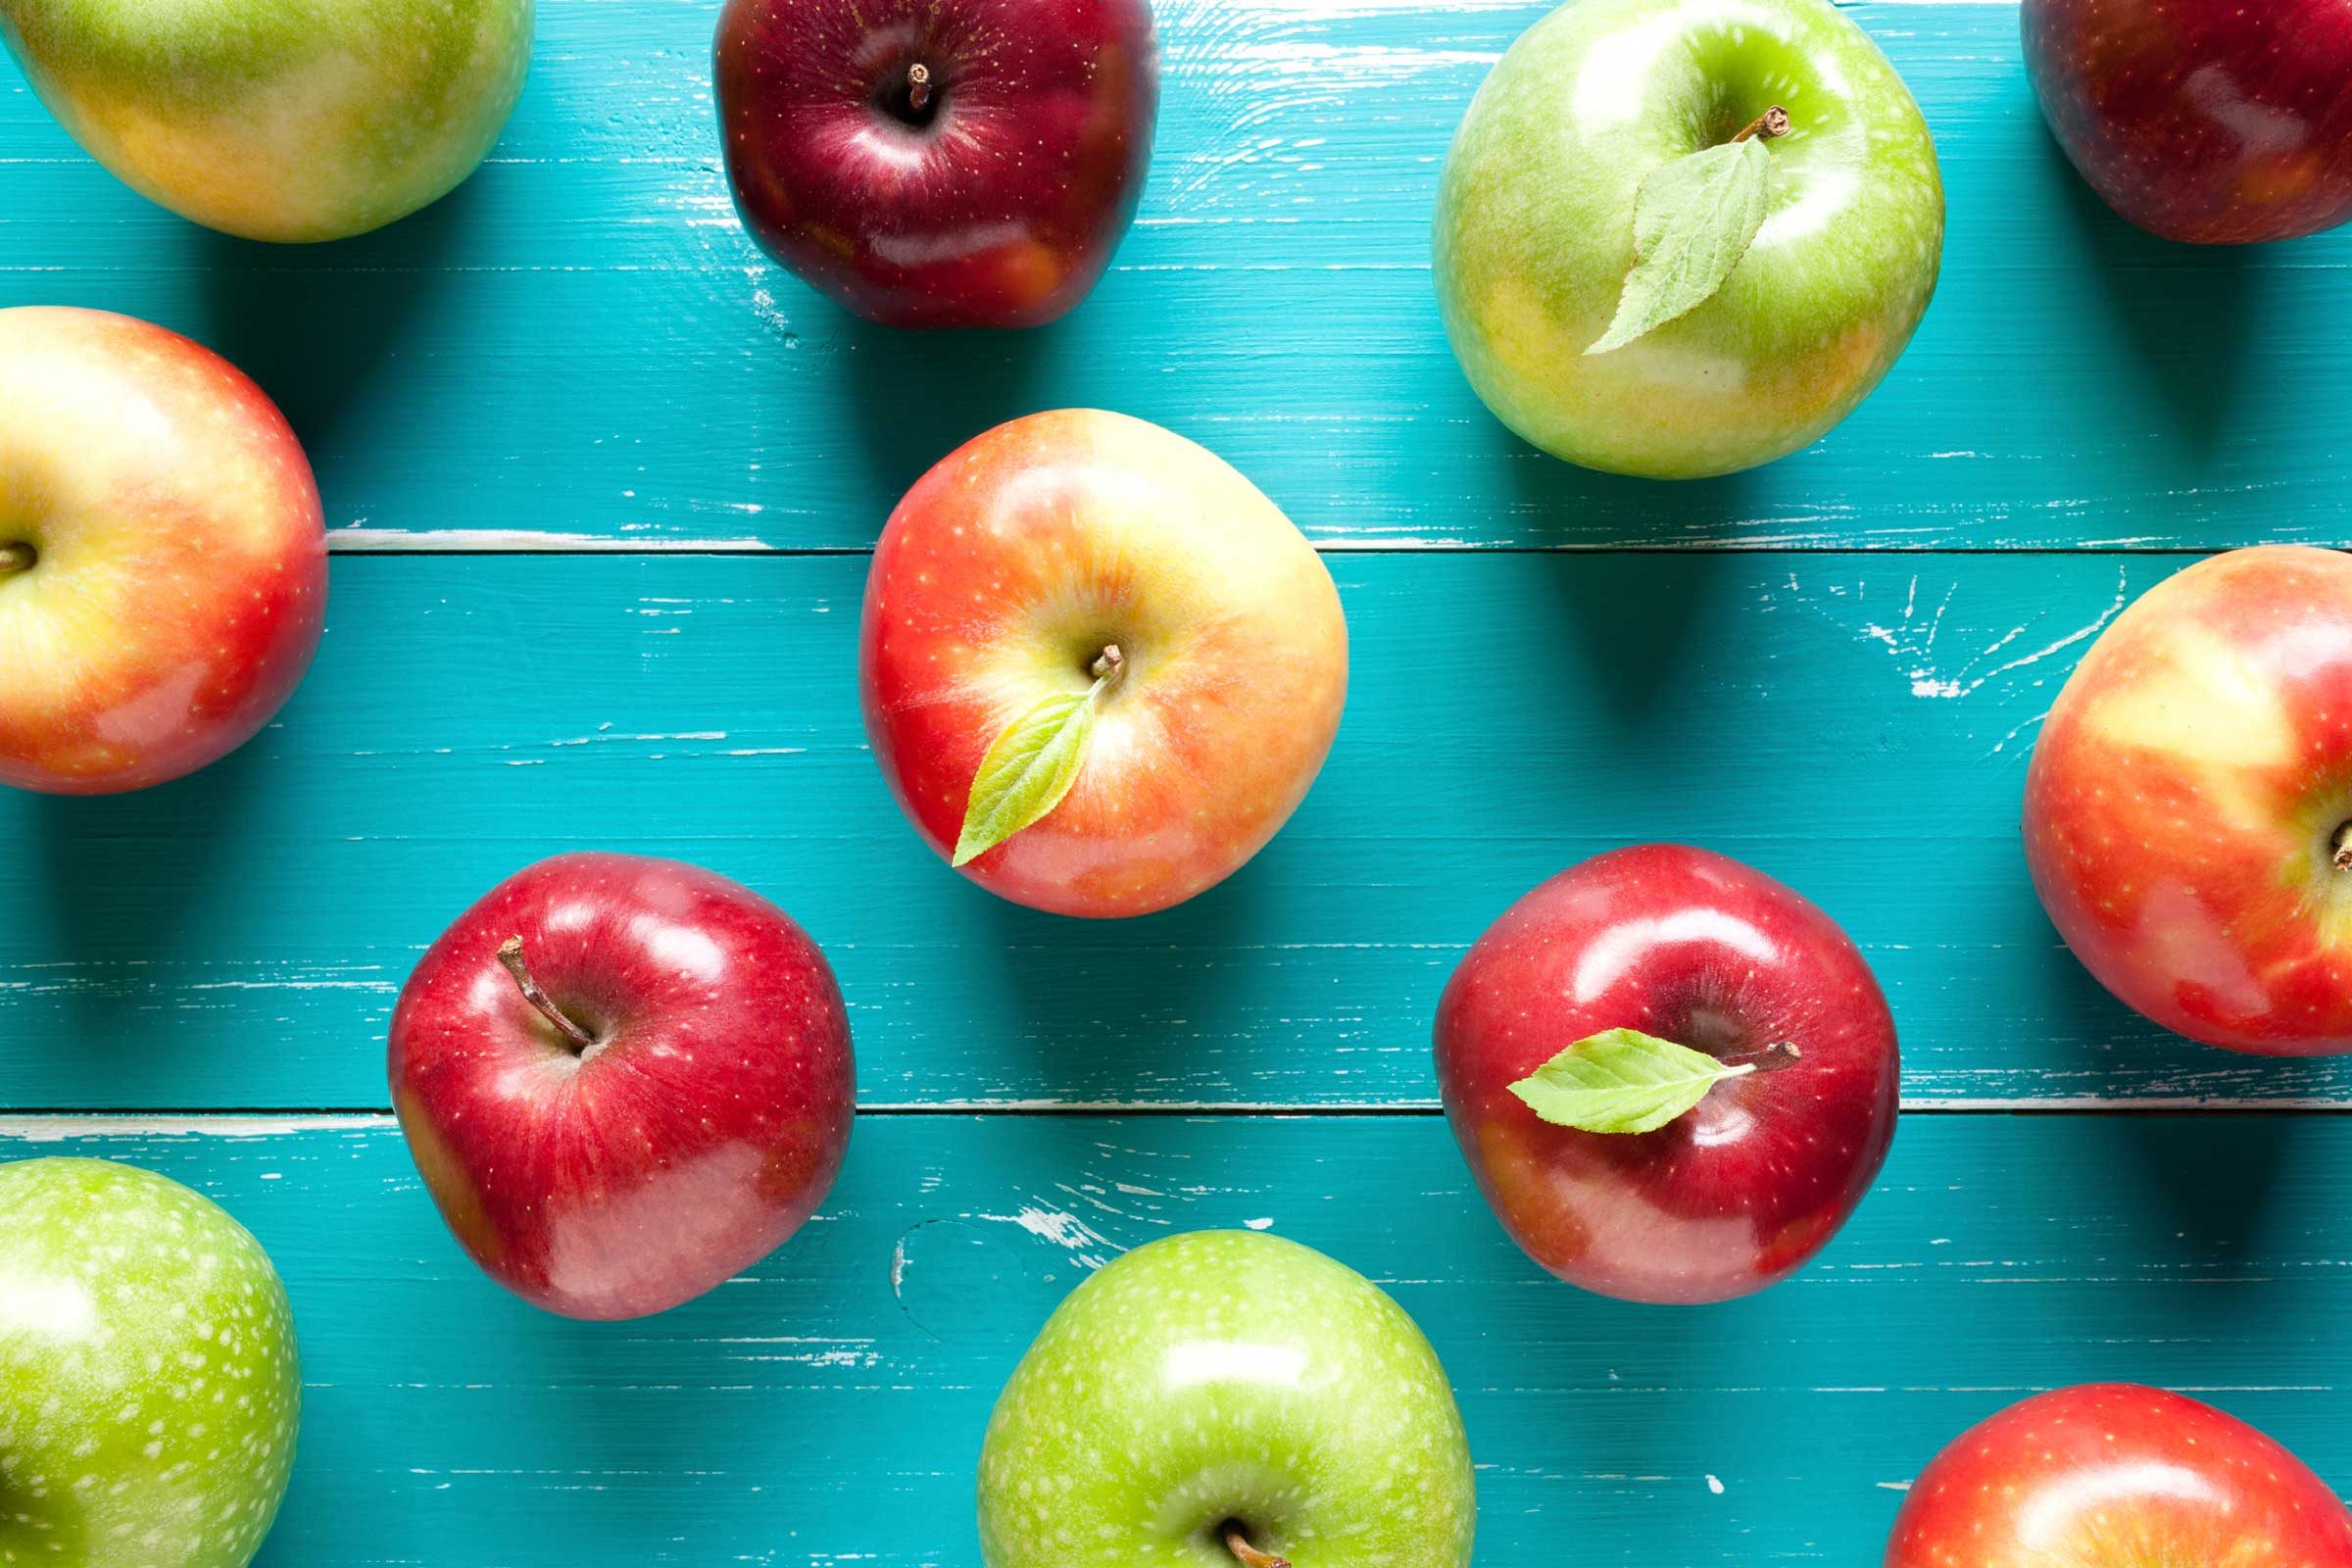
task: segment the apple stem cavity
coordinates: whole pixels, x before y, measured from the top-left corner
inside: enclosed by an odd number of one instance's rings
[[[1733,143],[1742,142],[1752,138],[1770,140],[1787,134],[1790,128],[1790,117],[1783,106],[1775,105],[1766,110],[1732,138]]]
[[[31,545],[19,541],[0,543],[0,579],[30,569],[37,563],[38,553]]]
[[[524,999],[571,1042],[578,1052],[584,1053],[597,1045],[597,1040],[559,1008],[531,975],[524,960],[521,938],[517,935],[509,937],[497,950],[497,958],[512,976]]]
[[[1288,1560],[1280,1556],[1262,1551],[1253,1546],[1239,1525],[1228,1525],[1224,1533],[1224,1544],[1235,1558],[1246,1568],[1292,1568]]]
[[[2337,871],[2352,872],[2352,818],[2337,825],[2331,837],[2331,862]]]

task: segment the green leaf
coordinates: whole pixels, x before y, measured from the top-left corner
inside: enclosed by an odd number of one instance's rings
[[[975,775],[952,863],[960,866],[1044,817],[1064,798],[1079,776],[1093,723],[1097,686],[1086,693],[1055,693],[1043,698],[1015,719],[992,742]]]
[[[1547,1122],[1604,1134],[1637,1134],[1658,1130],[1694,1107],[1717,1082],[1756,1071],[1756,1063],[1733,1066],[1703,1053],[1641,1031],[1621,1028],[1596,1034],[1568,1047],[1529,1076],[1509,1086],[1511,1092]]]
[[[1653,171],[1638,188],[1635,206],[1636,262],[1627,277],[1616,314],[1602,337],[1584,352],[1592,356],[1609,352],[1684,315],[1715,295],[1747,250],[1766,217],[1772,163],[1764,138],[1760,136],[1714,146],[1674,160]]]

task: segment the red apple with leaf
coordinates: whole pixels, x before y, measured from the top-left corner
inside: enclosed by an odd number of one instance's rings
[[[2012,1405],[1960,1436],[1920,1474],[1907,1494],[1884,1557],[1886,1568],[2352,1568],[2352,1515],[2331,1490],[2288,1450],[2256,1429],[2207,1404],[2160,1390],[2129,1385],[2085,1385],[2046,1393]]]
[[[1443,993],[1436,1025],[1437,1071],[1448,1119],[1481,1189],[1507,1230],[1536,1262],[1566,1281],[1617,1298],[1662,1303],[1715,1302],[1758,1291],[1792,1273],[1829,1242],[1863,1198],[1889,1149],[1897,1113],[1899,1067],[1895,1028],[1879,986],[1855,946],[1824,911],[1782,884],[1719,854],[1654,844],[1603,854],[1552,878],[1517,902],[1473,945]]]
[[[1304,797],[1335,737],[1347,687],[1347,629],[1331,575],[1297,527],[1246,478],[1205,449],[1149,422],[1097,411],[1059,411],[1017,419],[981,435],[942,460],[900,502],[878,542],[863,608],[860,680],[867,731],[888,782],[922,838],[967,876],[1013,902],[1067,914],[1111,918],[1162,909],[1223,880],[1267,842]]]
[[[781,1245],[817,1207],[840,1168],[852,1127],[855,1083],[848,1020],[831,969],[814,942],[769,901],[717,874],[673,860],[582,852],[541,860],[491,890],[431,946],[404,988],[391,1024],[389,1061],[394,1107],[425,1184],[460,1243],[495,1280],[535,1304],[575,1318],[615,1319],[660,1312],[714,1288]]]

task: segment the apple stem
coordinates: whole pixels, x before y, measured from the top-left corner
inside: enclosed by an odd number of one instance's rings
[[[2346,820],[2335,829],[2331,843],[2333,866],[2338,870],[2352,872],[2352,820]]]
[[[1724,1064],[1736,1066],[1740,1072],[1769,1071],[1788,1066],[1801,1060],[1801,1052],[1795,1044],[1788,1042],[1776,1042],[1757,1051],[1720,1058]]]
[[[1259,1550],[1252,1545],[1239,1526],[1227,1528],[1224,1539],[1226,1546],[1245,1568],[1292,1568],[1287,1559]]]
[[[31,545],[19,541],[0,543],[0,577],[6,577],[31,568],[37,563],[37,553]]]
[[[1116,684],[1125,669],[1125,656],[1117,644],[1107,644],[1090,667],[1090,671],[1097,679],[1096,691]]]
[[[508,938],[497,950],[497,958],[508,971],[526,1001],[583,1052],[595,1047],[596,1040],[560,1009],[533,978],[525,964],[521,940],[518,935]]]
[[[1735,143],[1754,138],[1769,140],[1787,134],[1790,128],[1790,119],[1785,107],[1776,105],[1769,108],[1735,135],[1732,139]]]
[[[916,62],[908,66],[906,74],[907,102],[910,109],[920,115],[926,108],[932,95],[931,74],[926,64]]]

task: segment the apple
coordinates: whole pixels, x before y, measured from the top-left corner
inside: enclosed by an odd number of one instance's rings
[[[1096,411],[1064,411],[1022,417],[982,434],[941,461],[899,502],[878,542],[863,605],[860,686],[868,737],[890,786],[923,839],[979,884],[1019,904],[1066,914],[1104,917],[1144,914],[1183,901],[1230,875],[1267,842],[1303,798],[1335,737],[1347,687],[1347,629],[1331,575],[1298,529],[1246,478],[1201,447],[1143,420]],[[1008,796],[983,789],[1044,714],[1064,722]],[[1007,800],[1046,809],[996,814],[993,842],[978,826]]]
[[[2024,0],[2021,10],[2025,62],[2045,118],[2068,158],[2110,207],[2130,221],[2165,238],[2203,243],[2252,243],[2300,236],[2334,227],[2352,215],[2352,10],[2340,0]]]
[[[1536,1262],[1558,1277],[1602,1295],[1650,1303],[1713,1302],[1756,1292],[1795,1272],[1835,1235],[1864,1197],[1888,1151],[1897,1115],[1899,1065],[1895,1030],[1880,988],[1853,943],[1825,912],[1781,883],[1725,857],[1682,846],[1648,845],[1599,855],[1546,881],[1512,906],[1468,951],[1442,995],[1435,1029],[1437,1070],[1447,1118],[1478,1184],[1509,1234]],[[1621,1115],[1627,1096],[1642,1101],[1665,1090],[1681,1097],[1638,1122]]]
[[[2262,1054],[2304,1055],[2352,1052],[2352,557],[2304,546],[2264,546],[2230,552],[2195,564],[2151,588],[2106,627],[2060,691],[2034,749],[2024,802],[2024,845],[2034,887],[2067,946],[2116,997],[2165,1028],[2214,1046]]]
[[[2012,1565],[2063,1564],[2070,1568],[2144,1568],[2175,1564],[2218,1568],[2341,1568],[2352,1563],[2352,1512],[2306,1466],[2266,1435],[2209,1405],[2164,1391],[2128,1385],[2086,1385],[2042,1394],[2010,1406],[1967,1432],[1936,1456],[1909,1490],[1888,1544],[1885,1568],[2008,1568]]]
[[[1398,1305],[1356,1272],[1313,1250],[1259,1231],[1171,1235],[1123,1255],[1079,1286],[1054,1313],[1000,1396],[985,1433],[978,1482],[979,1530],[985,1568],[1070,1568],[1079,1562],[1238,1568],[1467,1568],[1477,1510],[1467,1442],[1447,1379],[1426,1338]]]
[[[718,1286],[783,1244],[818,1206],[840,1169],[852,1127],[855,1083],[849,1025],[834,976],[817,945],[769,901],[715,873],[676,861],[606,853],[568,853],[527,866],[481,898],[426,952],[402,991],[389,1031],[393,1105],[426,1187],[460,1243],[498,1283],[544,1309],[582,1319],[627,1319],[665,1310]]]
[[[72,308],[0,309],[0,783],[52,793],[96,794],[136,789],[190,773],[246,742],[280,709],[306,671],[320,639],[328,571],[319,495],[300,444],[270,400],[225,361],[174,332],[125,317]]]
[[[1034,326],[1061,317],[1095,285],[1130,223],[1150,160],[1157,99],[1156,53],[1149,0],[727,0],[717,27],[714,74],[729,185],[749,231],[775,260],[866,319],[897,326]]]
[[[1932,137],[1909,91],[1864,31],[1826,0],[1570,0],[1518,38],[1479,89],[1445,163],[1434,228],[1435,275],[1446,332],[1473,389],[1512,431],[1550,454],[1592,468],[1659,478],[1698,477],[1753,467],[1811,444],[1860,404],[1901,354],[1930,300],[1939,266],[1944,202]],[[1660,172],[1697,153],[1763,139],[1761,224],[1710,295],[1621,346],[1595,352],[1618,312],[1637,260],[1637,199]]]
[[[48,1157],[0,1164],[0,1564],[71,1564],[74,1568],[240,1568],[252,1561],[274,1520],[293,1463],[303,1386],[288,1296],[262,1246],[219,1205],[176,1182],[143,1169],[98,1159]]]
[[[269,241],[323,241],[369,231],[428,205],[467,177],[495,142],[523,86],[533,28],[533,0],[179,0],[161,6],[122,0],[0,0],[0,30],[38,96],[81,146],[134,190],[185,218],[228,234]]]

